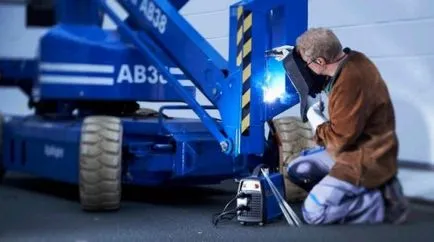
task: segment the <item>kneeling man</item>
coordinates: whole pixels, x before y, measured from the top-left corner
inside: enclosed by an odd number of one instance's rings
[[[408,213],[408,204],[403,194],[401,186],[396,176],[397,172],[398,141],[395,129],[395,117],[394,110],[386,84],[376,67],[364,54],[347,48],[343,49],[339,40],[331,30],[323,28],[311,28],[297,39],[295,49],[304,61],[306,68],[310,68],[315,74],[329,77],[323,88],[328,97],[328,120],[323,114],[319,103],[312,104],[306,114],[315,134],[314,138],[317,144],[324,147],[324,151],[300,157],[289,164],[288,174],[292,181],[300,186],[309,181],[306,177],[312,178],[313,172],[317,179],[314,184],[304,184],[309,193],[303,205],[303,217],[308,224],[376,223],[388,222],[393,223],[401,223],[405,221]]]

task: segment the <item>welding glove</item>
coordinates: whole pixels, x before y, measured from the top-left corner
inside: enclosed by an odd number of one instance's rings
[[[291,53],[291,51],[295,48],[292,46],[288,45],[284,45],[272,49],[272,55],[277,61],[281,61],[286,58],[287,55]]]
[[[320,101],[310,106],[307,112],[307,118],[313,130],[313,133],[315,133],[318,126],[327,121],[327,119],[324,115],[323,112],[324,108],[323,106],[324,104]]]

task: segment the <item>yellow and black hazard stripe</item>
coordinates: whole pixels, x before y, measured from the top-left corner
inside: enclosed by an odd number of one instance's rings
[[[237,61],[237,66],[242,66],[242,99],[241,108],[242,112],[241,123],[241,134],[245,136],[245,135],[249,135],[250,123],[250,111],[251,89],[251,83],[252,67],[251,63],[252,43],[252,12],[250,11],[244,10],[242,6],[239,6],[237,13]]]

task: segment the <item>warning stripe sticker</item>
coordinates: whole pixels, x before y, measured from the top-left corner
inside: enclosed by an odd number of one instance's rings
[[[242,6],[238,7],[237,16],[238,21],[237,22],[237,66],[241,66],[242,70],[242,86],[241,119],[241,134],[244,136],[249,135],[250,121],[250,117],[251,83],[252,67],[251,63],[252,41],[252,13],[249,11],[244,11]]]

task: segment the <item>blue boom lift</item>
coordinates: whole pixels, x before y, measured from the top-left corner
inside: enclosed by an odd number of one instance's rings
[[[244,0],[230,6],[229,61],[225,59],[177,12],[188,0],[117,0],[128,16],[122,19],[105,0],[59,0],[54,2],[56,22],[40,40],[37,59],[0,59],[0,86],[19,86],[29,98],[29,106],[34,109],[34,114],[29,116],[4,115],[0,125],[1,149],[0,172],[17,171],[64,182],[79,184],[81,205],[84,210],[111,210],[120,208],[122,183],[149,186],[172,184],[213,184],[226,179],[245,177],[257,163],[265,163],[282,170],[276,161],[295,154],[310,143],[301,137],[311,130],[298,118],[273,119],[277,115],[299,103],[300,98],[280,62],[263,57],[265,52],[274,47],[294,43],[296,38],[307,28],[307,0],[294,1],[280,0]],[[198,118],[170,117],[163,112],[172,109],[192,109]],[[186,105],[164,105],[157,111],[140,108],[138,102],[182,102]],[[102,21],[104,13],[117,25],[116,31],[102,29]],[[213,105],[203,106],[196,101],[196,87]],[[195,87],[186,87],[181,84],[182,79],[191,80]],[[265,124],[270,124],[270,130],[278,135],[265,135]],[[212,117],[207,110],[217,110],[221,118]],[[183,73],[171,74],[170,68],[179,68]]]

